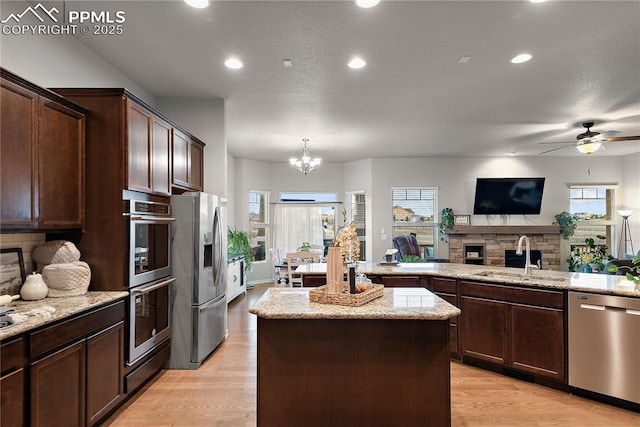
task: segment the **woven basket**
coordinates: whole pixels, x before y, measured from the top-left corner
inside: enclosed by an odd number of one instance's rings
[[[87,263],[80,261],[63,264],[52,264],[45,266],[42,273],[44,281],[49,289],[48,297],[63,297],[84,295],[87,291],[90,283],[91,275],[90,267]]]
[[[338,293],[332,293],[328,292],[328,286],[326,285],[311,289],[309,292],[309,298],[310,302],[314,302],[322,304],[329,304],[355,307],[363,305],[375,299],[382,297],[384,292],[384,286],[380,284],[374,284],[367,290],[358,294]]]

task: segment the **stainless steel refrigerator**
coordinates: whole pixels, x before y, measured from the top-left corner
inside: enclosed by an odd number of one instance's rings
[[[197,369],[203,361],[225,338],[227,304],[225,295],[226,287],[227,255],[226,199],[219,196],[197,192],[172,196],[171,200],[172,212],[176,220],[172,230],[172,250],[173,272],[176,280],[172,295],[172,332],[170,369]]]

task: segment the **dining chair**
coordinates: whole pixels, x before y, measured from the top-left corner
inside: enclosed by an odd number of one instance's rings
[[[319,254],[314,252],[295,252],[286,254],[288,274],[288,285],[292,287],[298,286],[302,288],[302,280],[300,275],[295,274],[296,268],[300,265],[304,265],[319,262]]]

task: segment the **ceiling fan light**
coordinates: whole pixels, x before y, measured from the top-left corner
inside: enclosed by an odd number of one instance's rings
[[[588,142],[577,145],[576,147],[578,151],[584,154],[589,154],[593,153],[597,151],[601,148],[602,144],[601,142]]]
[[[517,55],[511,59],[511,63],[518,64],[528,62],[532,57],[533,56],[527,53],[524,53],[522,54]]]

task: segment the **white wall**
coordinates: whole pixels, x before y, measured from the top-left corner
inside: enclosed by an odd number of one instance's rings
[[[371,158],[357,161],[344,162],[344,192],[365,191],[365,221],[366,225],[365,232],[365,259],[369,260],[373,259],[373,250],[372,246],[373,236],[373,230],[371,226],[373,217],[372,202],[372,179],[373,171],[372,166],[373,162]]]
[[[225,106],[223,98],[201,98],[158,97],[157,102],[157,109],[186,130],[206,143],[204,151],[204,191],[210,193],[228,197],[227,190],[227,152],[225,118]]]
[[[236,198],[235,191],[236,183],[235,174],[236,164],[235,166],[236,159],[231,155],[227,153],[227,188],[226,193],[228,201],[228,210],[227,223],[228,227],[236,228]]]
[[[553,222],[555,214],[569,208],[569,197],[568,184],[587,183],[614,183],[623,184],[623,158],[616,157],[593,156],[590,160],[591,175],[587,175],[587,157],[579,157],[469,157],[447,158],[399,158],[373,159],[373,190],[372,199],[374,216],[372,222],[373,234],[373,259],[381,258],[386,248],[391,247],[391,240],[382,240],[378,231],[382,228],[390,235],[392,224],[392,218],[390,213],[391,201],[391,188],[399,186],[439,186],[439,210],[445,207],[450,207],[458,214],[472,214],[476,177],[546,177],[542,206],[540,215],[486,216],[472,215],[471,225],[549,225]],[[448,246],[440,242],[437,256],[448,257]],[[634,210],[639,208],[637,201]]]

